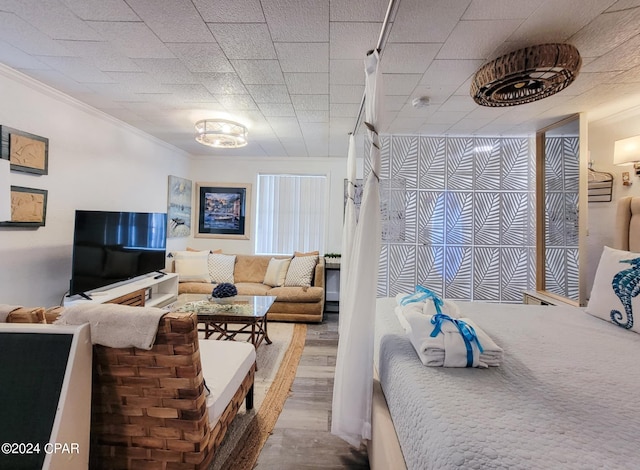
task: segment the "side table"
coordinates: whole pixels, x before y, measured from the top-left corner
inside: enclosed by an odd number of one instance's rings
[[[331,258],[325,258],[325,312],[330,313],[339,313],[340,284],[340,261],[332,261]]]

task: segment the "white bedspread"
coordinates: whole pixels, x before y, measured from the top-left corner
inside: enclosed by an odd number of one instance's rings
[[[409,470],[438,469],[636,469],[640,458],[640,335],[595,318],[576,308],[542,306],[470,303],[460,302],[461,315],[470,317],[505,350],[501,367],[486,369],[453,369],[424,367],[394,314],[395,298],[378,299],[376,322],[375,358],[381,382]]]

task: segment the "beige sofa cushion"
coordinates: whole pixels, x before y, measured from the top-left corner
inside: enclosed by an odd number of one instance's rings
[[[281,259],[271,258],[264,279],[263,283],[272,287],[283,286],[291,260],[292,259]]]
[[[271,287],[260,283],[235,283],[239,295],[272,295],[268,293],[271,289]]]
[[[320,287],[276,287],[267,291],[266,295],[277,296],[277,301],[280,302],[318,302],[323,299],[324,289]]]

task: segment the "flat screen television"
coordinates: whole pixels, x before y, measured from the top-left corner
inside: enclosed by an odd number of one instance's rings
[[[127,280],[165,268],[167,215],[162,213],[116,212],[76,210],[72,262],[72,272],[69,295],[86,294],[90,291]]]

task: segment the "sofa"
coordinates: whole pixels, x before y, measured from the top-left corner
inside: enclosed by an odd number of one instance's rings
[[[235,284],[238,295],[262,295],[275,296],[276,300],[268,313],[268,320],[299,322],[322,322],[325,298],[325,288],[324,258],[315,253],[294,253],[294,257],[258,255],[233,255],[207,251],[188,250],[172,253],[173,263],[167,266],[168,270],[179,274],[179,294],[211,294],[216,285],[223,282]],[[298,277],[293,274],[297,266],[302,271]]]
[[[93,344],[93,372],[91,408],[90,469],[127,469],[160,468],[168,470],[199,470],[208,468],[227,431],[229,425],[244,402],[247,410],[253,408],[253,388],[256,365],[256,352],[252,345],[243,342],[198,340],[197,319],[195,313],[168,313],[161,316],[153,346],[149,350],[133,347],[117,348]],[[22,308],[0,305],[0,320],[16,323],[52,323],[60,316],[64,320],[64,308]],[[118,306],[126,314],[136,315],[142,307]]]

